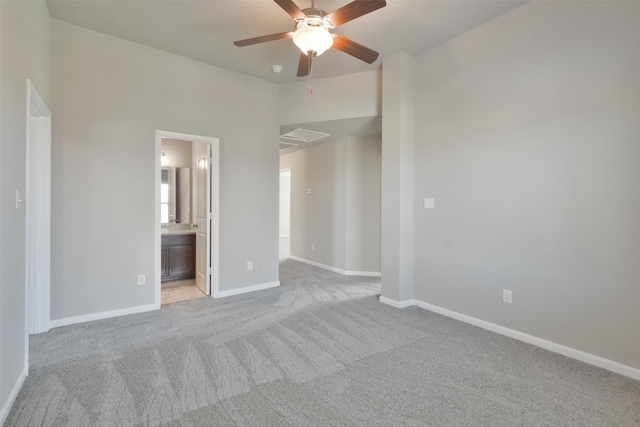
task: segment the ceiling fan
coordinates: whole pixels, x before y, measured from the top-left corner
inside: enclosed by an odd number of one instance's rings
[[[354,57],[370,64],[378,58],[379,53],[340,35],[330,33],[329,30],[344,24],[352,20],[386,6],[386,0],[356,0],[328,14],[322,9],[315,8],[313,0],[311,8],[301,9],[291,0],[273,0],[295,20],[295,31],[279,33],[241,40],[233,42],[235,46],[242,47],[265,42],[291,38],[296,46],[301,50],[300,60],[297,73],[298,77],[308,76],[311,71],[312,59],[333,47]]]

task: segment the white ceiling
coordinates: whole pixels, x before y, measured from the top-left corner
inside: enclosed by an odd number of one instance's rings
[[[233,45],[233,41],[258,36],[295,30],[293,19],[272,0],[47,0],[50,14],[53,18],[214,65],[280,84],[299,81],[296,75],[300,52],[289,38],[240,48]],[[527,0],[442,0],[388,0],[385,7],[347,23],[331,31],[380,52],[378,60],[370,65],[332,48],[317,58],[313,65],[313,78],[321,78],[358,72],[379,68],[383,60],[401,51],[416,56],[505,13],[522,4]],[[331,133],[334,138],[347,132],[362,132],[350,134],[370,134],[375,127],[379,133],[379,121],[370,129],[360,123],[297,124],[281,129],[283,133],[298,127]],[[346,4],[350,1],[317,0],[314,6],[330,12]],[[301,9],[311,7],[311,0],[294,0]],[[280,74],[273,73],[271,67],[276,64],[284,67]]]
[[[239,48],[232,45],[235,40],[294,30],[294,20],[272,0],[47,0],[50,14],[54,18],[121,38],[174,53],[217,66],[278,83],[295,82],[299,53],[292,40],[287,39]],[[334,49],[318,57],[313,66],[313,77],[320,78],[364,71],[378,68],[384,59],[401,51],[415,56],[474,28],[522,4],[522,0],[473,0],[469,1],[457,0],[434,1],[430,0],[387,0],[387,6],[332,30],[381,53],[379,59],[370,65]],[[350,2],[317,0],[315,6],[330,12]],[[311,0],[297,0],[296,4],[302,8],[311,7]],[[271,68],[275,63],[284,67],[280,74],[272,73]]]

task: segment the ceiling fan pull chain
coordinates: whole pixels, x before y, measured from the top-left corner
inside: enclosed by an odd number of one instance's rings
[[[313,85],[312,87],[313,79],[313,73],[312,62],[314,55],[315,57],[315,52],[313,51],[309,51],[307,55],[308,61],[308,69],[309,71],[307,76],[308,78],[308,82],[307,91],[309,94],[313,94]]]

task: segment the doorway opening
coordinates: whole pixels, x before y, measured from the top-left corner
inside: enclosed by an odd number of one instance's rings
[[[290,254],[290,250],[291,234],[290,230],[291,214],[291,168],[284,168],[280,170],[279,210],[279,260],[281,262],[289,258]]]
[[[219,225],[219,142],[217,138],[162,131],[156,131],[156,157],[158,165],[156,172],[156,269],[157,273],[155,302],[157,306],[204,296],[214,296],[218,295]]]

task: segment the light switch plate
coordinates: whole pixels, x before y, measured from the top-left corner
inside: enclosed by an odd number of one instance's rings
[[[511,290],[503,289],[503,302],[511,304],[512,302],[512,292]]]

